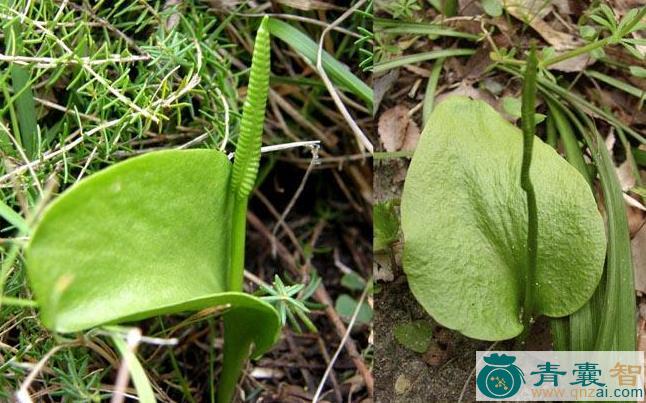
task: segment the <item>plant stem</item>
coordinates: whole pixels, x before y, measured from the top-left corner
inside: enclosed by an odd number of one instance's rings
[[[231,269],[229,272],[229,291],[242,291],[243,278],[244,274],[245,248],[246,226],[246,217],[248,198],[237,195],[235,195],[234,202],[232,222]]]
[[[435,93],[444,62],[445,58],[439,58],[434,64],[431,71],[427,86],[426,91],[424,98],[423,109],[423,125],[425,126],[430,116],[433,109],[435,97]]]
[[[572,50],[556,56],[552,58],[546,60],[541,64],[544,68],[549,66],[563,61],[572,58],[582,55],[603,47],[607,45],[610,41],[612,37],[606,37],[604,39],[592,42],[586,45]]]
[[[534,139],[535,123],[535,110],[537,61],[535,49],[533,46],[530,51],[526,67],[522,96],[521,123],[523,135],[523,154],[521,170],[521,187],[525,191],[527,198],[528,226],[527,241],[527,261],[525,273],[525,291],[522,318],[524,329],[520,339],[523,340],[529,330],[534,309],[535,274],[537,262],[538,223],[536,197],[533,185],[530,178],[530,169]]]
[[[603,39],[592,42],[586,45],[572,50],[544,61],[541,66],[543,68],[563,61],[572,58],[582,55],[605,46],[612,42],[616,42],[618,38],[616,35],[612,35]],[[646,14],[646,7],[644,7],[623,30],[621,37],[629,33],[641,20]]]

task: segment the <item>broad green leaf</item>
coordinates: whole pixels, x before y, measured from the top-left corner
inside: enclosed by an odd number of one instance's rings
[[[501,16],[503,11],[503,8],[501,3],[500,0],[481,0],[481,4],[485,12],[486,13],[490,16],[495,17]]]
[[[404,267],[411,289],[418,300],[437,321],[470,337],[486,340],[512,339],[523,331],[520,319],[524,287],[522,274],[526,267],[527,214],[525,197],[520,185],[520,168],[522,157],[522,138],[520,130],[506,121],[486,103],[462,97],[451,97],[437,107],[425,128],[407,174],[401,205],[402,228],[405,240]],[[576,311],[590,298],[600,280],[605,256],[605,236],[603,223],[589,186],[581,175],[552,149],[536,138],[530,174],[537,195],[538,217],[538,262],[536,272],[535,297],[537,314],[560,318]]]
[[[337,299],[335,305],[335,309],[339,315],[346,321],[349,322],[357,307],[357,300],[346,294],[341,294]],[[373,312],[370,306],[364,302],[359,309],[357,316],[356,322],[362,324],[369,324],[372,320]]]
[[[408,349],[420,353],[426,352],[431,342],[432,334],[432,324],[425,320],[418,320],[416,321],[407,322],[399,324],[394,327],[394,337],[399,343]]]
[[[517,119],[521,118],[521,99],[507,96],[502,98],[502,107],[505,113],[506,113],[512,117]],[[535,115],[535,123],[538,124],[545,120],[546,116],[537,112]]]
[[[137,320],[157,315],[196,310],[218,305],[231,306],[224,319],[235,318],[233,327],[246,326],[259,353],[269,348],[275,339],[280,326],[277,314],[271,306],[254,297],[227,290],[231,226],[230,219],[232,193],[229,188],[231,165],[223,153],[211,150],[171,150],[152,153],[117,164],[89,177],[73,186],[48,206],[26,249],[26,259],[29,278],[41,311],[41,318],[46,327],[61,332],[74,332],[105,324]]]
[[[355,272],[350,272],[343,275],[341,279],[341,285],[346,288],[350,290],[356,291],[363,290],[366,285],[366,281]]]

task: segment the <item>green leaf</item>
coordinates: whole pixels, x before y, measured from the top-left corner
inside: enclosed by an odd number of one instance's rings
[[[596,36],[596,29],[593,27],[589,25],[582,25],[584,26],[580,26],[579,30],[581,37],[587,40],[594,40]]]
[[[29,231],[28,225],[22,216],[16,212],[4,202],[5,201],[0,200],[0,216],[16,228],[19,232],[26,235]]]
[[[646,69],[642,67],[638,66],[630,66],[630,72],[633,76],[641,78],[646,78]]]
[[[416,23],[418,22],[404,22],[400,20],[377,18],[375,18],[373,23],[374,31],[379,33],[398,34],[414,34],[434,36],[441,36],[456,37],[471,40],[478,40],[480,36],[459,31],[454,30],[439,24],[433,24],[426,22]]]
[[[324,51],[322,58],[323,67],[332,81],[353,93],[363,101],[370,110],[373,106],[373,93],[370,87],[352,73],[348,66],[338,61],[328,53]],[[274,18],[270,18],[269,23],[270,33],[288,44],[312,63],[316,64],[318,49],[318,44],[303,32],[293,27],[289,24]]]
[[[230,261],[231,207],[234,192],[230,188],[231,164],[222,152],[211,150],[171,150],[151,153],[116,164],[74,185],[47,207],[26,249],[27,273],[41,311],[41,320],[47,328],[60,332],[76,332],[103,324],[122,323],[160,315],[199,310],[215,306],[226,306],[224,364],[220,385],[232,393],[241,366],[253,343],[255,356],[269,349],[277,338],[281,322],[275,309],[258,298],[242,293],[228,291],[227,282]]]
[[[398,239],[399,225],[399,218],[395,206],[395,201],[388,201],[375,203],[373,207],[373,249],[376,251],[384,250]]]
[[[443,14],[447,17],[452,17],[456,15],[457,15],[458,10],[459,6],[459,1],[457,0],[442,0],[442,10]]]
[[[631,191],[637,194],[645,200],[646,200],[646,187],[641,186],[638,186],[631,188]]]
[[[517,118],[521,118],[521,99],[507,96],[502,98],[502,105],[503,109],[506,113],[512,117]],[[534,117],[535,121],[535,124],[538,124],[545,120],[546,115],[538,113],[535,113]]]
[[[335,309],[341,318],[348,322],[349,322],[357,306],[357,301],[349,295],[341,294],[337,299],[335,305]],[[373,315],[372,309],[368,304],[364,302],[359,309],[359,311],[356,322],[362,324],[367,324],[371,323]]]
[[[394,337],[399,343],[408,349],[418,353],[422,353],[426,352],[431,342],[432,334],[432,326],[427,320],[417,320],[396,325],[394,329]]]
[[[504,96],[502,100],[502,106],[504,111],[508,114],[513,117],[520,118],[521,116],[521,100],[518,98],[508,96]]]
[[[524,288],[522,277],[526,263],[527,215],[524,195],[519,183],[522,148],[521,132],[484,102],[461,97],[451,97],[437,107],[425,128],[407,174],[401,206],[402,228],[405,240],[403,264],[411,289],[418,300],[439,323],[471,337],[486,340],[512,339],[523,331],[520,319]],[[583,177],[551,148],[536,137],[530,174],[537,196],[538,218],[538,259],[535,276],[535,309],[538,314],[561,318],[576,311],[590,298],[600,280],[605,256],[605,236],[603,223],[590,188]]]
[[[379,73],[410,64],[419,63],[425,61],[450,57],[457,56],[469,56],[474,54],[476,50],[470,49],[463,49],[454,48],[450,49],[443,49],[417,53],[409,55],[403,56],[380,62],[374,65],[373,70],[374,73]]]
[[[481,0],[481,4],[485,12],[486,13],[490,16],[494,17],[498,17],[502,15],[503,8],[501,3],[500,0]]]
[[[346,288],[353,291],[363,290],[365,288],[366,284],[365,280],[356,273],[355,272],[351,272],[343,275],[341,279],[341,285]]]
[[[15,106],[18,123],[18,127],[14,127],[14,132],[20,133],[20,140],[26,154],[30,159],[35,157],[38,146],[38,137],[37,116],[30,81],[30,73],[25,67],[11,62],[9,69],[11,74],[13,91],[16,96],[15,102]],[[22,51],[21,27],[17,20],[9,25],[8,34],[5,40],[6,46],[12,55],[19,55]]]

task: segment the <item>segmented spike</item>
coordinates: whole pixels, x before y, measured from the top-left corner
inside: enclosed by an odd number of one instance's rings
[[[254,185],[259,167],[261,144],[264,118],[269,86],[270,66],[270,48],[268,24],[268,17],[264,16],[257,33],[253,53],[247,95],[243,108],[240,133],[235,154],[232,175],[232,188],[239,197],[248,197]]]

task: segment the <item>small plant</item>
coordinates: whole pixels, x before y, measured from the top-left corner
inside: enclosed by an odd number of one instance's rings
[[[531,168],[529,172],[535,193],[538,229],[535,271],[531,273],[528,258],[528,220],[527,201],[520,182],[523,151],[523,137],[518,129],[504,119],[488,104],[462,97],[452,97],[437,106],[425,128],[407,174],[401,205],[402,229],[405,241],[403,263],[412,292],[429,313],[441,324],[474,338],[486,340],[510,339],[521,334],[537,316],[562,317],[575,312],[587,302],[595,290],[603,272],[606,244],[603,222],[589,185],[579,172],[534,135]],[[524,299],[531,294],[529,303]]]
[[[402,19],[409,20],[413,18],[415,13],[421,10],[421,6],[419,5],[418,0],[397,0],[388,5],[388,10],[394,19]]]
[[[233,165],[223,152],[214,150],[174,150],[155,152],[116,164],[76,184],[49,205],[33,232],[26,250],[26,262],[29,279],[40,309],[43,325],[56,332],[75,332],[103,325],[127,322],[164,314],[201,309],[218,305],[227,307],[224,315],[224,357],[218,392],[218,402],[231,402],[240,371],[251,352],[255,357],[268,350],[277,339],[281,326],[280,316],[273,306],[259,298],[242,292],[247,201],[255,182],[259,166],[261,139],[269,82],[270,57],[268,20],[265,16],[258,30],[254,49],[247,97],[244,104],[239,138]]]

